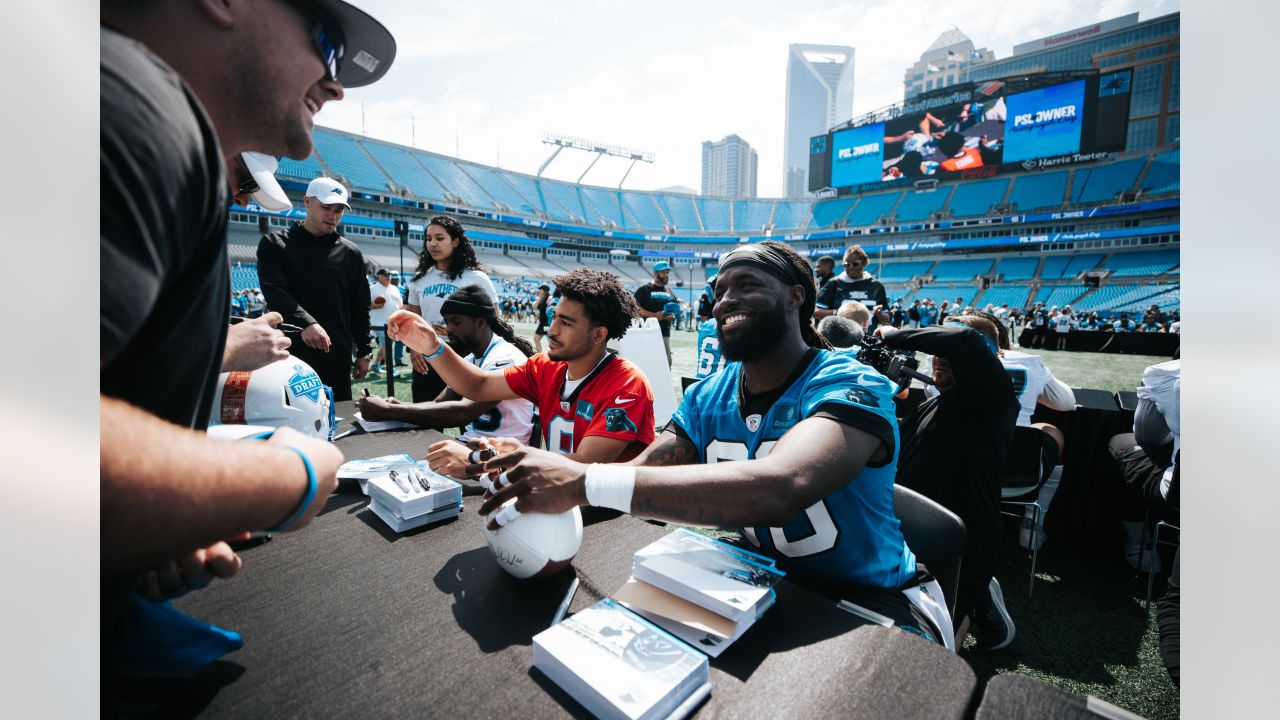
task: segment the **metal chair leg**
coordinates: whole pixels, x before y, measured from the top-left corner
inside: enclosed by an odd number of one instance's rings
[[[1145,603],[1145,607],[1150,607],[1155,571],[1154,570],[1158,556],[1159,538],[1161,522],[1157,522],[1155,526],[1152,547],[1152,551],[1155,556],[1149,564],[1147,572],[1148,578]]]
[[[1038,534],[1039,518],[1041,510],[1037,502],[1030,505],[1032,509],[1032,525],[1029,534],[1029,540],[1032,552],[1031,566],[1029,582],[1028,599],[1030,600],[1033,594],[1038,556]]]

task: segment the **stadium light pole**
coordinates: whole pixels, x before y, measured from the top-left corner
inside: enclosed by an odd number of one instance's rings
[[[618,186],[620,190],[623,183],[637,161],[641,162],[652,163],[657,159],[654,153],[593,141],[578,137],[547,132],[543,134],[542,143],[557,146],[535,175],[540,178],[545,169],[563,149],[568,148],[595,153],[596,157],[577,180],[579,184],[600,158],[606,155],[630,159],[632,162]]]

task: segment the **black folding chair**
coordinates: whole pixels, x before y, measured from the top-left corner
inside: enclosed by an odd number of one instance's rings
[[[949,611],[954,621],[959,576],[967,532],[963,521],[948,509],[928,498],[906,487],[894,485],[895,513],[899,520],[902,532],[908,546],[934,577],[942,588]]]
[[[1026,520],[1026,508],[1031,508],[1029,543],[1031,554],[1031,566],[1028,596],[1033,592],[1038,555],[1040,518],[1044,511],[1038,500],[1039,493],[1053,471],[1043,460],[1045,433],[1037,428],[1019,426],[1015,428],[1006,470],[1001,483],[1001,514],[1017,518],[1021,521]]]

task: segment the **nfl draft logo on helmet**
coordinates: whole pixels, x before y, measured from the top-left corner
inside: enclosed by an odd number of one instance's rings
[[[331,391],[307,363],[294,358],[275,362],[251,372],[229,372],[220,375],[210,420],[210,425],[253,425],[275,427],[287,426],[305,434],[322,439],[332,440],[335,423],[335,411]]]

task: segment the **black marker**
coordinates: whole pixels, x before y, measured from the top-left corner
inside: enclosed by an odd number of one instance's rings
[[[240,552],[264,544],[272,539],[273,534],[265,532],[254,532],[248,539],[241,541],[228,542],[231,549],[235,552]]]

